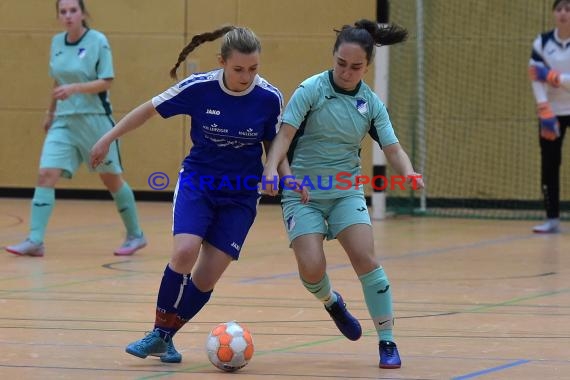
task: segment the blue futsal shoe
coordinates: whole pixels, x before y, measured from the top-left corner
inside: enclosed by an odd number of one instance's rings
[[[343,300],[340,294],[335,291],[337,297],[337,301],[329,307],[324,306],[326,310],[329,314],[335,323],[337,327],[342,333],[347,338],[354,341],[359,339],[362,335],[362,331],[361,326],[358,320],[349,313]]]
[[[126,347],[125,351],[130,354],[141,358],[145,358],[149,355],[157,356],[161,356],[167,353],[168,344],[169,343],[162,338],[157,330],[153,330],[155,331],[150,332],[143,338],[137,341],[131,343]]]
[[[401,367],[401,361],[397,347],[395,343],[391,341],[381,340],[379,343],[379,354],[380,358],[379,367],[385,369],[396,369]]]
[[[161,362],[168,363],[180,363],[182,360],[182,356],[176,349],[173,343],[173,339],[170,339],[168,343],[167,349],[165,354],[161,355],[160,358]]]

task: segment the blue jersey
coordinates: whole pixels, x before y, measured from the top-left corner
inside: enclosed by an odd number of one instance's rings
[[[283,101],[281,92],[261,77],[256,76],[251,86],[243,92],[234,92],[226,88],[223,82],[223,68],[205,73],[195,73],[152,99],[152,104],[160,115],[165,118],[182,114],[191,116],[191,128],[190,135],[193,145],[188,156],[183,161],[184,171],[192,173],[195,179],[213,178],[216,185],[222,181],[231,183],[230,190],[248,190],[239,187],[240,183],[258,183],[263,170],[262,159],[263,148],[262,141],[271,141],[275,136],[279,124]]]

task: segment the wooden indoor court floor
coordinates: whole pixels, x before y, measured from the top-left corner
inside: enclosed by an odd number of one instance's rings
[[[280,217],[279,206],[261,205],[257,220],[245,244],[240,261],[232,264],[217,286],[210,302],[174,339],[183,356],[182,364],[163,364],[156,358],[138,359],[123,352],[126,344],[142,337],[153,325],[156,294],[171,248],[171,203],[139,203],[139,213],[150,245],[130,258],[117,258],[111,252],[123,239],[122,225],[111,201],[58,200],[49,226],[44,258],[17,257],[2,250],[0,259],[0,379],[256,379],[566,379],[570,379],[570,224],[562,234],[541,236],[530,233],[533,222],[400,217],[374,223],[376,247],[392,283],[396,317],[395,332],[404,366],[399,370],[378,369],[377,339],[362,298],[361,287],[337,242],[326,242],[330,278],[366,331],[360,340],[352,343],[341,336],[319,302],[302,287]],[[250,364],[235,374],[225,374],[209,364],[203,347],[210,328],[229,319],[243,322],[252,330],[256,351]],[[0,248],[25,238],[29,211],[29,199],[0,199]]]

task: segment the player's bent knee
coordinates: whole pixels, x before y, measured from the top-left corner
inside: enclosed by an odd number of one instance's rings
[[[38,175],[37,185],[41,187],[54,187],[60,177],[61,173],[61,169],[50,168],[48,169],[40,169]]]

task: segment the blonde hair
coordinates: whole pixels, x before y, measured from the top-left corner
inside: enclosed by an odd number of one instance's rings
[[[180,65],[193,50],[200,45],[205,42],[213,41],[223,36],[223,40],[221,45],[220,54],[223,60],[227,60],[233,51],[237,51],[244,54],[249,54],[261,51],[261,44],[258,38],[251,29],[243,27],[229,26],[225,26],[214,31],[195,35],[187,46],[179,54],[178,60],[174,66],[170,71],[170,75],[173,79],[177,78],[176,72]]]

